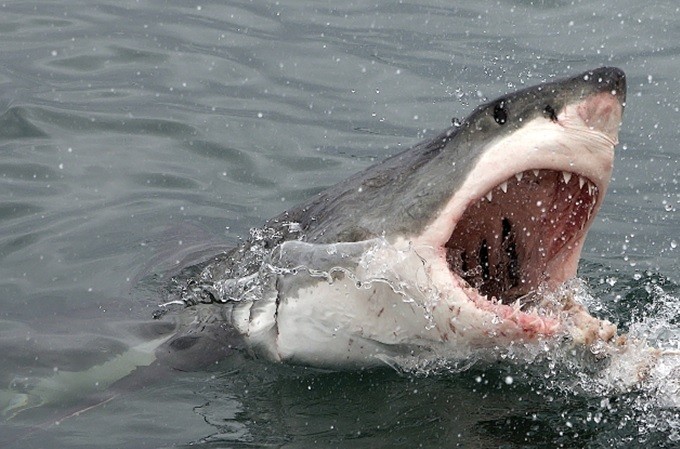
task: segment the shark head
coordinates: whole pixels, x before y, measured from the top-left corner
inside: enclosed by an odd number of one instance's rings
[[[610,179],[626,93],[625,74],[617,68],[603,67],[567,79],[557,80],[520,90],[479,106],[469,116],[433,138],[361,172],[269,222],[272,227],[295,223],[295,238],[287,237],[274,253],[272,264],[291,271],[278,271],[270,299],[239,313],[241,331],[268,347],[271,357],[320,364],[347,356],[353,341],[363,341],[357,361],[395,346],[413,347],[436,342],[446,345],[497,346],[519,341],[525,342],[565,333],[584,343],[614,338],[615,326],[590,316],[584,306],[568,299],[548,303],[542,298],[576,275],[578,260],[588,230],[601,205]],[[427,311],[424,322],[415,310],[420,307]],[[376,286],[381,279],[390,286]]]
[[[618,68],[600,68],[572,78],[536,86],[500,98],[477,108],[462,124],[445,147],[463,148],[474,155],[466,167],[466,175],[451,195],[442,201],[430,221],[417,232],[405,238],[417,247],[432,248],[431,265],[438,283],[463,292],[471,304],[516,325],[515,336],[549,335],[564,327],[558,319],[546,318],[545,310],[538,308],[525,312],[522,308],[537,298],[537,291],[553,290],[576,275],[578,262],[587,232],[602,203],[610,179],[626,93],[625,75]],[[593,340],[595,331],[606,338],[614,334],[612,327],[598,324],[586,339]],[[582,324],[585,311],[578,307],[581,316],[575,320]],[[456,158],[449,158],[445,163],[456,164]]]
[[[610,178],[626,94],[625,74],[616,68],[601,68],[567,79],[544,84],[505,96],[479,107],[461,125],[445,146],[465,150],[471,157],[465,168],[466,174],[453,193],[441,203],[429,222],[418,232],[405,237],[415,247],[431,248],[429,255],[433,276],[444,289],[464,294],[470,305],[503,320],[502,331],[516,339],[551,335],[565,328],[565,315],[570,317],[570,333],[587,342],[600,338],[608,339],[614,336],[614,326],[591,318],[584,309],[571,303],[563,303],[546,311],[546,307],[525,307],[540,299],[539,291],[551,291],[575,276],[581,251],[589,228],[602,203]],[[455,157],[446,161],[453,166],[458,162]]]
[[[465,149],[472,160],[465,168],[466,174],[455,190],[441,202],[430,220],[418,232],[407,236],[411,241],[437,248],[440,259],[445,260],[451,275],[458,283],[470,286],[480,294],[507,303],[530,294],[542,283],[560,284],[575,275],[580,252],[587,232],[601,204],[610,179],[626,93],[625,77],[622,71],[612,68],[601,68],[569,79],[536,86],[498,99],[477,108],[461,125],[442,150],[443,155],[448,148]],[[456,166],[457,160],[451,150],[441,162]]]

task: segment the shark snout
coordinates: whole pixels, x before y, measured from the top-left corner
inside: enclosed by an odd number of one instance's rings
[[[592,130],[601,132],[607,136],[614,144],[618,144],[618,134],[621,123],[626,97],[626,76],[622,70],[612,67],[604,67],[585,73],[583,80],[594,88],[594,92],[584,98],[576,108],[579,118]]]
[[[577,113],[586,126],[592,130],[601,132],[610,138],[614,144],[618,144],[618,134],[622,119],[623,106],[618,95],[613,92],[600,92],[589,96],[578,106]]]

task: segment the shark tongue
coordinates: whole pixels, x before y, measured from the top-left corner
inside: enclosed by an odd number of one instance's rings
[[[579,251],[596,204],[598,192],[596,187],[589,180],[573,173],[550,170],[530,170],[517,174],[494,188],[467,208],[445,246],[448,265],[452,271],[490,299],[494,297],[506,304],[528,296],[543,282],[558,276],[562,269],[552,262],[568,259],[572,252]],[[552,279],[560,282],[564,279]]]

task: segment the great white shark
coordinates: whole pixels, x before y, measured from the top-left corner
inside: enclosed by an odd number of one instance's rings
[[[155,377],[158,371],[147,367],[186,370],[228,355],[233,347],[244,348],[257,358],[328,368],[368,368],[410,358],[472,359],[481,356],[498,357],[515,347],[535,347],[558,341],[606,357],[603,347],[624,348],[625,339],[611,322],[594,317],[563,284],[576,276],[579,257],[588,231],[602,203],[610,180],[626,96],[626,76],[619,68],[604,67],[514,92],[484,104],[440,134],[359,173],[253,229],[250,238],[236,248],[187,270],[193,274],[176,289],[167,304],[180,303],[184,309],[177,314],[161,312],[162,320],[176,321],[154,340],[144,341],[105,364],[80,373],[64,372],[17,392],[7,390],[0,393],[6,418],[44,403],[61,401],[69,385],[97,385],[90,407],[75,409],[74,415],[109,400],[116,393]],[[630,371],[634,379],[642,377],[646,355]],[[103,388],[115,393],[101,396]]]
[[[619,68],[603,67],[565,79],[551,81],[502,96],[481,106],[440,134],[363,171],[270,220],[244,244],[208,265],[186,291],[185,301],[218,303],[222,322],[233,328],[253,355],[271,360],[325,367],[368,367],[384,363],[387,358],[435,354],[460,358],[475,351],[566,337],[579,346],[616,340],[616,326],[591,316],[585,306],[568,295],[553,295],[565,281],[575,277],[585,237],[601,205],[610,179],[626,95],[626,76]]]

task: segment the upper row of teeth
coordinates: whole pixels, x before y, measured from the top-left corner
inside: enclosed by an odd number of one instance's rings
[[[597,187],[591,182],[586,178],[578,175],[579,188],[582,189],[584,185],[587,185],[589,195],[594,195],[597,191]],[[572,177],[573,173],[565,171],[561,171],[561,177],[565,184],[568,184]],[[508,187],[508,182],[506,181],[497,186],[505,193],[507,193]],[[518,182],[522,180],[523,178],[528,172],[519,172],[514,175]],[[493,198],[493,192],[491,189],[485,196],[488,201],[491,202]],[[540,170],[536,169],[530,171],[537,178],[540,174]]]

